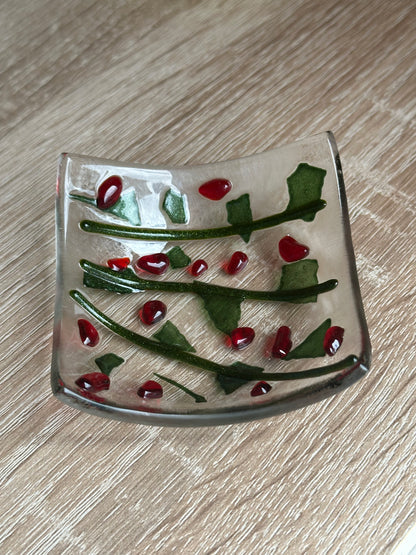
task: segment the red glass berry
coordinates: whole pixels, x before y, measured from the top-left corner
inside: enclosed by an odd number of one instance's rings
[[[169,265],[169,259],[167,255],[162,253],[155,253],[157,254],[146,255],[141,257],[137,260],[136,264],[138,268],[147,272],[157,275],[161,275],[166,272]]]
[[[344,328],[337,326],[331,326],[327,331],[324,338],[324,350],[329,356],[333,356],[337,352],[341,345],[343,341],[344,332]]]
[[[197,259],[192,265],[190,271],[193,276],[198,277],[204,273],[208,268],[208,265],[205,260],[201,259]]]
[[[99,372],[93,372],[91,373],[85,374],[76,380],[75,384],[80,388],[85,391],[92,393],[104,390],[108,390],[110,386],[110,378],[106,374]]]
[[[225,269],[229,275],[234,275],[242,271],[246,266],[248,262],[248,256],[244,253],[240,251],[235,251],[232,256],[230,260]]]
[[[102,210],[107,209],[114,205],[119,199],[122,191],[122,179],[118,176],[112,176],[108,178],[99,186],[97,196],[97,207]]]
[[[231,182],[229,180],[222,178],[216,178],[202,184],[199,188],[199,193],[203,196],[211,200],[216,201],[220,200],[231,190],[232,186]]]
[[[160,321],[165,317],[167,310],[166,305],[162,302],[158,300],[147,301],[139,311],[139,317],[143,323],[147,325],[151,325],[156,323]]]
[[[138,396],[142,398],[149,399],[155,399],[163,397],[163,389],[161,385],[157,382],[152,380],[149,380],[142,384],[139,388],[137,392]]]
[[[287,356],[292,347],[292,342],[290,338],[291,336],[291,331],[289,327],[285,326],[281,326],[278,330],[276,334],[275,340],[272,349],[272,356],[276,358],[283,358]]]
[[[239,350],[245,348],[252,343],[253,339],[254,339],[255,335],[254,329],[247,327],[241,327],[233,330],[230,335],[231,343],[232,348]]]
[[[99,335],[96,329],[88,320],[84,319],[79,319],[77,323],[78,323],[79,332],[82,343],[86,346],[93,347],[97,345],[99,341]]]
[[[280,256],[287,262],[292,262],[300,260],[306,257],[309,253],[309,248],[305,245],[298,243],[294,238],[288,235],[279,240],[279,248]]]
[[[267,393],[272,389],[271,385],[264,381],[259,381],[252,389],[250,395],[254,397],[254,396],[258,396],[263,395]]]
[[[130,263],[130,259],[127,257],[123,257],[125,258],[117,258],[109,259],[107,262],[107,266],[113,270],[118,271],[122,271],[126,269]]]

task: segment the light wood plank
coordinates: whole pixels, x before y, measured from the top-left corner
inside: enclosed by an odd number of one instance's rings
[[[415,523],[416,380],[415,375],[415,281],[414,226],[416,9],[405,0],[359,2],[302,1],[127,1],[113,2],[33,0],[29,2],[4,0],[0,41],[0,111],[2,279],[1,394],[0,552],[13,554],[138,553],[232,554],[237,553],[392,553]],[[54,186],[57,157],[64,150],[150,164],[207,162],[250,154],[328,129],[335,132],[343,162],[359,275],[373,346],[373,366],[369,376],[343,394],[290,414],[253,423],[206,429],[159,429],[101,420],[64,407],[50,395],[49,381],[54,287]]]

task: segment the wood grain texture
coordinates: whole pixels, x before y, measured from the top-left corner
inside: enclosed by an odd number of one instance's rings
[[[1,394],[0,552],[9,554],[144,553],[226,554],[243,553],[338,554],[393,553],[415,522],[416,375],[415,332],[415,113],[416,10],[412,2],[401,0],[360,2],[236,0],[218,1],[102,1],[3,0],[0,42],[1,101],[0,111],[2,279]],[[152,428],[97,419],[63,406],[51,396],[49,382],[54,290],[54,185],[57,157],[62,150],[150,164],[177,164],[205,162],[252,154],[329,128],[335,133],[343,162],[359,276],[373,347],[373,365],[369,376],[340,395],[297,412],[252,423],[205,429]]]

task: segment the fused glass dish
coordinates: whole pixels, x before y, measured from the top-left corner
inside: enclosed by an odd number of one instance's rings
[[[149,167],[64,153],[60,160],[57,191],[57,279],[52,376],[53,393],[66,404],[97,415],[141,423],[178,426],[223,424],[265,417],[292,410],[323,399],[347,387],[368,372],[371,349],[358,285],[342,172],[334,135],[326,132],[268,152],[236,160],[191,167]]]

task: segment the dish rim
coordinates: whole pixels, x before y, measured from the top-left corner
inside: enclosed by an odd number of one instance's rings
[[[145,169],[160,169],[160,167],[141,165],[76,154],[64,153],[60,156],[58,168],[58,180],[56,200],[56,293],[51,373],[51,385],[53,394],[62,402],[76,409],[98,416],[102,416],[121,421],[143,424],[177,427],[194,427],[230,424],[261,419],[289,412],[316,403],[344,390],[368,373],[371,361],[371,344],[361,296],[352,240],[345,186],[339,152],[333,133],[329,131],[311,137],[326,135],[334,163],[337,179],[339,201],[343,223],[343,232],[353,296],[361,329],[361,352],[357,361],[352,367],[346,368],[335,376],[317,384],[304,387],[293,394],[289,394],[282,399],[245,406],[209,409],[203,412],[178,413],[174,412],[150,412],[125,408],[115,404],[98,402],[84,397],[64,385],[60,377],[57,356],[60,343],[59,327],[62,314],[59,305],[62,294],[60,287],[61,266],[58,248],[59,239],[63,229],[59,203],[60,193],[59,183],[67,160],[73,157],[80,159],[93,159],[99,163],[135,167]],[[278,152],[282,147],[272,149],[240,158],[218,162],[217,164],[225,164],[259,156],[267,153]],[[189,171],[210,164],[186,166]],[[167,171],[174,166],[163,166]]]

